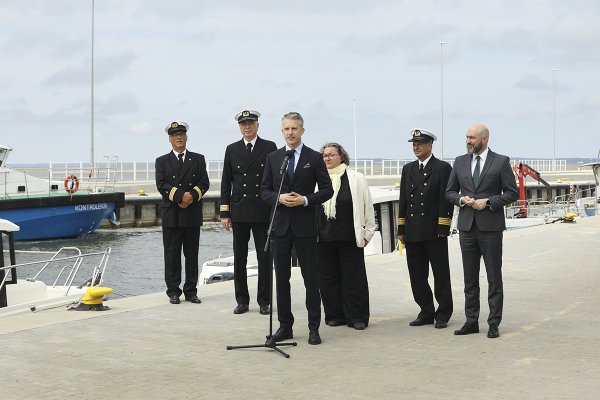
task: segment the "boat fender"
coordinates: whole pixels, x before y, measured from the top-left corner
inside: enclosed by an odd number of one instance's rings
[[[102,304],[103,296],[114,293],[112,288],[97,286],[92,286],[87,289],[83,297],[77,306],[70,309],[70,310],[81,311],[104,311],[109,309],[109,307]]]
[[[67,193],[74,193],[78,190],[79,186],[79,181],[76,175],[72,174],[73,175],[67,175],[67,176],[64,182],[64,187]]]

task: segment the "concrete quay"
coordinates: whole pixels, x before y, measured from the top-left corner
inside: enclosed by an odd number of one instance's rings
[[[321,326],[322,345],[309,346],[303,284],[299,270],[292,274],[295,347],[281,347],[292,356],[288,359],[267,348],[226,351],[226,345],[263,344],[268,330],[268,317],[259,315],[256,303],[247,314],[234,315],[233,282],[204,286],[198,290],[203,303],[170,305],[165,294],[161,293],[106,301],[112,310],[104,312],[76,312],[57,309],[0,318],[0,391],[2,400],[21,399],[327,399],[596,399],[600,390],[600,321],[598,288],[600,284],[600,217],[580,218],[575,224],[558,223],[505,232],[504,241],[504,318],[498,339],[487,339],[487,313],[485,269],[481,271],[482,311],[479,334],[455,337],[452,332],[464,323],[461,258],[458,240],[451,240],[449,248],[455,309],[449,328],[438,330],[431,326],[408,327],[418,310],[412,299],[405,257],[395,253],[367,258],[371,297],[371,322],[364,332],[345,327]],[[256,282],[251,281],[253,294]]]

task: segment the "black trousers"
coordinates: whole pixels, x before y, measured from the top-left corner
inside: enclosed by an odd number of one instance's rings
[[[427,319],[434,319],[440,321],[448,322],[453,312],[453,304],[450,275],[447,238],[439,238],[431,241],[411,242],[406,242],[406,255],[413,296],[421,310],[417,317]],[[430,263],[434,278],[434,290],[433,294],[428,281]],[[434,294],[439,307],[435,310],[433,299]]]
[[[258,266],[258,280],[257,303],[260,305],[270,305],[270,281],[272,274],[272,267],[269,251],[265,252],[264,249],[267,237],[268,223],[256,223],[232,222],[233,234],[234,264],[234,277],[235,295],[237,304],[243,304],[248,305],[250,300],[247,281],[247,265],[248,245],[251,231],[253,236],[257,256]]]
[[[502,319],[503,301],[502,258],[503,231],[488,232],[482,231],[473,223],[471,230],[459,232],[464,274],[465,312],[467,323],[477,323],[480,311],[480,292],[479,281],[480,261],[483,256],[488,282],[488,299],[489,309],[488,324],[494,324],[499,325]]]
[[[163,238],[165,269],[165,280],[167,288],[166,294],[169,296],[177,295],[178,297],[183,292],[185,296],[197,295],[198,271],[198,255],[199,249],[200,227],[183,227],[171,228],[163,227]],[[182,248],[185,259],[185,279],[183,291],[179,287],[181,283],[181,273],[182,265],[181,258]]]
[[[368,325],[370,315],[369,306],[369,291],[364,258],[364,249],[357,246],[354,241],[319,241],[318,246],[318,265],[320,289],[326,322],[336,319],[345,321],[350,326],[358,322]]]
[[[286,234],[279,237],[275,237],[273,250],[274,258],[276,281],[278,319],[282,328],[292,327],[294,322],[294,317],[291,310],[290,278],[291,276],[291,256],[292,246],[295,246],[306,291],[306,298],[305,302],[308,313],[308,324],[309,330],[316,330],[320,327],[321,313],[321,301],[318,283],[317,260],[317,248],[316,237],[296,237],[290,228]]]

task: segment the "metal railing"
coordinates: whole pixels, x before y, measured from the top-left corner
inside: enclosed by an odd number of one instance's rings
[[[83,182],[86,177],[90,183],[94,180],[109,182],[118,181],[122,182],[153,181],[155,177],[154,162],[147,161],[143,162],[122,162],[116,157],[109,158],[105,156],[107,160],[92,168],[89,163],[49,163],[48,166],[17,168],[18,170],[43,179],[63,181],[67,175],[75,173]],[[403,167],[414,159],[359,159],[350,161],[351,167],[368,176],[387,176],[400,175]],[[520,160],[540,172],[559,171],[566,171],[567,165],[566,160]],[[223,160],[207,160],[207,171],[210,179],[220,179],[222,174]],[[449,158],[447,161],[452,165],[454,160]],[[511,160],[513,165],[519,161]]]
[[[52,256],[49,259],[39,260],[5,266],[0,268],[0,270],[4,270],[6,273],[3,279],[0,283],[0,291],[6,285],[11,269],[15,269],[43,264],[42,268],[31,278],[26,279],[32,282],[37,281],[40,276],[47,270],[49,266],[66,261],[72,261],[72,264],[58,265],[59,271],[51,286],[52,287],[63,286],[66,288],[64,294],[66,296],[74,285],[73,283],[82,265],[84,259],[88,257],[101,256],[98,264],[94,266],[92,274],[86,280],[74,286],[80,288],[87,286],[101,286],[109,257],[111,252],[111,247],[102,252],[82,253],[78,247],[62,247],[57,251],[43,251],[15,250],[15,253],[34,255],[41,254],[47,254]],[[67,273],[62,285],[59,285],[59,281],[66,271]],[[71,251],[77,254],[70,257],[64,254]],[[6,254],[10,250],[4,250]]]

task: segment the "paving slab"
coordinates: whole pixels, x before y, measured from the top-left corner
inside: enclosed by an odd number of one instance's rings
[[[464,323],[462,269],[458,239],[450,241],[449,249],[455,310],[448,328],[439,330],[429,326],[411,328],[408,324],[419,311],[412,298],[405,257],[394,254],[367,257],[371,310],[370,326],[365,331],[321,325],[322,345],[309,346],[303,284],[299,271],[293,271],[292,284],[295,347],[282,347],[290,356],[289,360],[266,348],[226,350],[227,345],[264,344],[269,318],[259,314],[255,303],[247,314],[234,315],[233,282],[202,286],[198,292],[204,303],[171,305],[164,293],[109,300],[110,312],[73,312],[60,308],[0,318],[0,399],[14,399],[298,399],[596,399],[600,388],[600,325],[598,288],[600,284],[600,217],[590,217],[571,224],[552,224],[504,232],[504,315],[498,340],[486,338],[488,309],[485,294],[482,302],[479,334],[455,337],[452,332]],[[486,294],[485,268],[481,269],[481,293]],[[255,294],[256,282],[252,279],[250,287]]]

